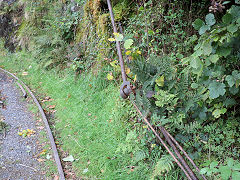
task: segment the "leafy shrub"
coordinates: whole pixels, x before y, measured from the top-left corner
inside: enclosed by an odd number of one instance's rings
[[[223,180],[227,180],[231,178],[233,180],[238,180],[240,177],[240,164],[238,161],[234,160],[231,158],[230,158],[223,164],[219,164],[219,162],[217,161],[208,161],[202,165],[207,167],[202,168],[200,172],[202,174],[207,174],[208,176],[212,176],[211,175],[218,178],[220,177]]]
[[[229,156],[236,156],[240,152],[234,147],[237,147],[239,136],[238,137],[239,129],[220,128],[234,124],[239,125],[237,118],[239,115],[239,87],[240,83],[239,58],[239,48],[236,42],[239,41],[240,29],[239,15],[240,10],[240,6],[232,6],[222,18],[221,22],[216,25],[216,20],[213,14],[208,14],[204,21],[197,19],[192,25],[198,30],[201,35],[195,47],[192,55],[181,59],[181,61],[176,61],[175,56],[150,56],[148,61],[142,58],[132,62],[132,71],[137,75],[138,85],[142,89],[137,91],[136,101],[145,111],[146,117],[150,111],[153,116],[152,123],[156,126],[163,125],[176,135],[177,140],[184,144],[184,146],[190,153],[191,157],[195,159],[199,158],[202,152],[207,152],[212,144],[212,156],[217,155],[222,157]],[[226,152],[227,148],[232,151]]]

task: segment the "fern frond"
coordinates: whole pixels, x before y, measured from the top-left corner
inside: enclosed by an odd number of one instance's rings
[[[172,157],[169,155],[164,155],[157,161],[159,162],[157,162],[152,175],[152,179],[153,179],[157,176],[161,176],[166,173],[167,173],[172,170],[173,166],[174,168],[173,161],[174,161]]]

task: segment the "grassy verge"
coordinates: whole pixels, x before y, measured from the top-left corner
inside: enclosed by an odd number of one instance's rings
[[[64,156],[73,155],[75,161],[70,165],[73,166],[78,178],[88,178],[119,179],[146,179],[152,172],[152,166],[155,164],[151,161],[146,161],[147,155],[143,152],[144,156],[139,158],[143,149],[147,150],[144,142],[139,141],[134,129],[128,122],[131,110],[131,106],[121,100],[119,96],[119,89],[113,83],[109,83],[102,77],[106,77],[103,71],[96,76],[90,73],[82,74],[79,80],[75,82],[73,73],[65,72],[61,72],[62,76],[54,71],[47,71],[41,70],[37,64],[32,63],[30,54],[22,52],[9,55],[3,55],[0,60],[0,66],[12,72],[17,72],[17,76],[24,80],[30,87],[38,92],[51,97],[54,101],[46,102],[42,105],[48,110],[49,105],[54,105],[56,111],[54,115],[55,117],[52,123],[52,127],[56,130],[56,138],[60,145],[60,148],[65,152]]]

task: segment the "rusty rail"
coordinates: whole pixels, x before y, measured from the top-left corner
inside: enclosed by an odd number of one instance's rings
[[[179,159],[179,160],[176,158],[174,154],[169,148],[150,123],[149,122],[146,117],[143,116],[143,115],[137,106],[133,101],[131,101],[133,105],[136,109],[145,122],[168,152],[173,158],[174,160],[184,173],[189,180],[198,180],[197,176],[196,176],[192,170],[188,165],[185,160],[182,156],[179,151],[180,150],[184,155],[191,163],[197,171],[198,172],[200,172],[200,170],[189,156],[178,143],[163,126],[159,128],[169,145],[173,150]],[[127,78],[122,54],[121,49],[120,42],[116,40],[117,53],[118,53],[120,65],[121,67],[123,83],[120,88],[120,94],[123,99],[125,99],[129,96],[132,91],[131,90],[130,82],[127,81]],[[107,0],[107,2],[111,19],[113,29],[114,33],[117,33],[117,29],[115,24],[113,11],[112,10],[111,1]],[[205,176],[201,175],[204,180],[206,180]],[[178,146],[179,150],[177,148]]]
[[[10,75],[22,84],[31,96],[34,101],[36,104],[42,117],[47,131],[51,145],[53,153],[54,158],[57,165],[58,171],[60,178],[60,180],[65,180],[63,169],[61,163],[56,146],[52,133],[52,132],[49,126],[48,121],[44,112],[40,104],[37,99],[32,92],[25,83],[16,76],[13,74],[1,68],[0,69],[1,70],[6,73]],[[21,90],[23,88],[22,86]]]

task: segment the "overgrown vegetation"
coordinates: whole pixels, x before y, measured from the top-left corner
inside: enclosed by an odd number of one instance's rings
[[[13,13],[20,7],[24,15],[18,22],[20,25],[16,34],[17,53],[10,55],[5,50],[0,54],[5,60],[4,65],[15,64],[18,70],[31,72],[34,78],[28,79],[37,89],[38,81],[42,82],[41,87],[56,99],[57,107],[55,127],[62,141],[62,147],[70,153],[82,157],[73,164],[78,173],[88,177],[103,177],[109,179],[144,179],[148,177],[157,179],[172,178],[181,179],[181,174],[167,153],[161,148],[153,135],[136,115],[131,106],[126,102],[120,101],[117,90],[120,82],[120,67],[117,60],[117,55],[113,41],[120,40],[125,48],[124,57],[127,63],[126,71],[136,90],[135,95],[130,96],[138,105],[145,116],[151,118],[151,123],[156,127],[163,126],[169,130],[197,164],[202,167],[201,173],[213,179],[239,179],[240,174],[239,170],[240,138],[239,130],[240,114],[240,94],[239,90],[240,82],[240,4],[239,0],[231,1],[172,1],[163,0],[159,2],[154,0],[136,1],[121,0],[112,2],[119,33],[113,36],[106,1],[102,0],[53,1],[49,2],[42,0],[37,2],[31,1],[18,1],[5,12]],[[44,76],[39,76],[36,71]]]

